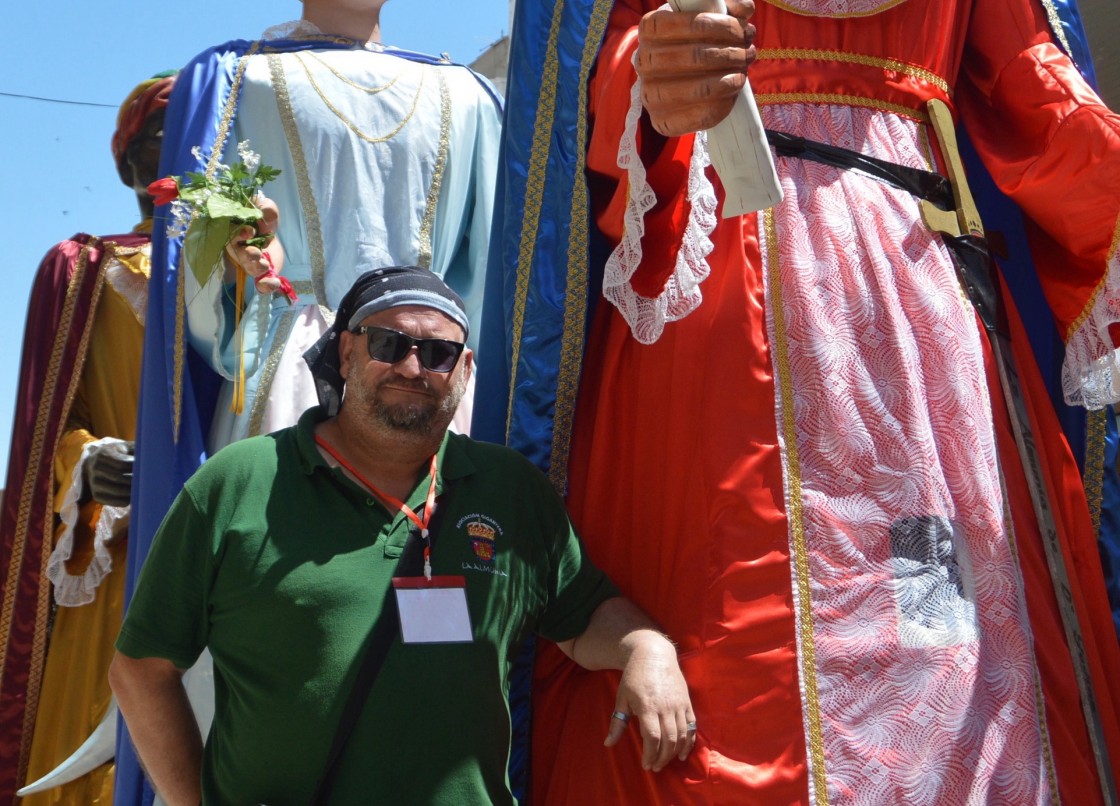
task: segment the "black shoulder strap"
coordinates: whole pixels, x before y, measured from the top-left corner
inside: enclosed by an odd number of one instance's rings
[[[331,775],[353,731],[379,671],[398,632],[399,623],[396,599],[391,584],[384,599],[379,618],[371,631],[364,658],[339,721],[325,767],[310,801],[311,806],[319,806],[326,803],[329,795]],[[399,559],[395,571],[401,567]]]
[[[316,785],[315,792],[309,802],[310,806],[321,806],[327,802],[332,774],[353,731],[381,667],[398,632],[399,626],[397,600],[391,585],[386,593],[379,616],[370,633],[364,658],[339,721],[323,772]],[[393,576],[408,575],[417,575],[422,572],[422,552],[419,540],[412,539],[414,531],[409,537],[394,568]],[[442,514],[446,507],[438,506],[435,510],[429,528],[433,545]]]

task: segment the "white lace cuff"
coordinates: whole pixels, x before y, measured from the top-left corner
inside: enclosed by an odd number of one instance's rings
[[[1067,403],[1095,410],[1120,402],[1120,352],[1114,346],[1108,329],[1111,325],[1120,323],[1120,252],[1114,252],[1109,261],[1104,281],[1086,315],[1068,339],[1062,371],[1063,392]]]
[[[79,501],[83,487],[83,467],[92,448],[103,444],[123,442],[113,438],[104,438],[85,445],[73,472],[70,486],[66,491],[60,513],[64,528],[48,561],[47,576],[53,584],[55,601],[60,606],[75,607],[91,603],[95,599],[97,586],[112,571],[112,559],[106,543],[112,536],[114,525],[129,514],[130,508],[103,506],[95,528],[94,541],[94,555],[83,574],[78,576],[68,574],[64,564],[72,556],[75,528],[80,516]]]
[[[626,171],[629,187],[622,239],[605,264],[603,294],[622,314],[636,340],[645,344],[654,343],[661,335],[666,323],[682,319],[697,308],[702,300],[699,284],[711,273],[707,258],[714,247],[708,235],[715,229],[717,202],[714,188],[704,172],[710,162],[704,132],[696,133],[689,168],[687,196],[690,206],[688,219],[674,269],[660,294],[656,298],[641,297],[630,283],[642,260],[641,239],[645,231],[644,216],[656,204],[656,196],[649,182],[637,148],[637,132],[641,114],[641,78],[634,83],[616,164]]]

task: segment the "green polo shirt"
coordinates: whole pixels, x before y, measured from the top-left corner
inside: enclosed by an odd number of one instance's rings
[[[207,646],[214,657],[216,714],[204,754],[203,787],[206,804],[305,804],[314,789],[355,677],[367,636],[390,590],[390,580],[413,526],[403,513],[390,513],[365,490],[324,461],[314,442],[313,428],[324,416],[317,407],[306,412],[295,427],[230,445],[211,458],[188,482],[157,533],[116,647],[130,657],[163,657],[186,669]],[[470,643],[405,645],[397,635],[334,777],[332,803],[454,804],[513,803],[506,775],[511,723],[506,699],[512,655],[532,631],[559,642],[582,634],[594,609],[617,591],[589,561],[549,481],[515,451],[449,433],[439,451],[432,562],[434,575],[463,575],[474,640]],[[429,482],[426,474],[407,503],[416,511],[424,504]],[[420,574],[412,536],[405,573]]]

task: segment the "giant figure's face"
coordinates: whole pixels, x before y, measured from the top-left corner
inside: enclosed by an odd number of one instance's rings
[[[125,159],[130,172],[130,176],[121,176],[123,180],[139,193],[146,193],[147,186],[159,178],[159,162],[163,136],[165,109],[158,109],[147,118],[141,131],[130,141],[125,154]]]

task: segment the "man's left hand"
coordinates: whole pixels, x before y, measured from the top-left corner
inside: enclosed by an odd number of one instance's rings
[[[684,761],[696,743],[696,724],[687,685],[677,659],[676,647],[658,628],[651,618],[630,601],[621,597],[614,597],[601,603],[592,615],[586,631],[576,638],[558,643],[559,648],[577,663],[589,670],[606,669],[622,670],[622,674],[605,746],[617,744],[631,719],[638,723],[643,745],[642,766],[646,770],[660,771],[675,757]]]
[[[642,768],[658,772],[675,757],[682,761],[686,759],[696,743],[696,724],[686,682],[679,668],[675,647],[663,636],[652,630],[628,636],[637,643],[623,671],[605,745],[611,747],[620,740],[630,720],[637,721],[643,745]]]

